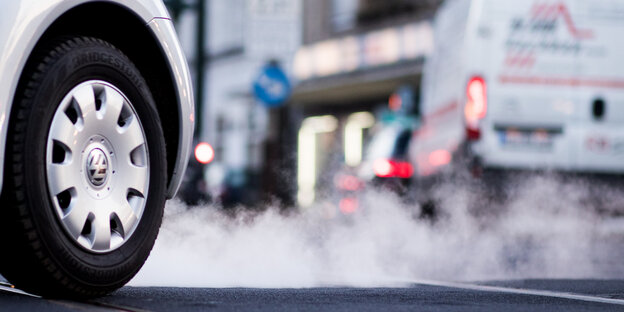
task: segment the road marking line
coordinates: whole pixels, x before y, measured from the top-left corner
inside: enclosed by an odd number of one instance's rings
[[[22,291],[22,290],[11,287],[13,285],[8,284],[0,283],[0,291],[10,292],[23,295],[29,296],[37,298],[42,298],[39,296],[35,295]]]
[[[131,307],[122,305],[107,303],[105,303],[97,301],[89,301],[85,303],[87,303],[91,305],[100,307],[104,308],[113,309],[117,311],[128,312],[148,312],[151,310],[148,310],[140,308]]]
[[[142,312],[149,311],[142,309],[138,308],[128,307],[120,305],[104,303],[96,301],[89,301],[83,302],[64,300],[57,300],[45,299],[40,296],[28,293],[22,290],[15,288],[10,284],[0,282],[0,292],[8,292],[32,297],[42,299],[50,303],[63,306],[68,308],[77,309],[83,311],[110,311],[133,312]]]
[[[606,298],[597,296],[577,294],[573,293],[544,290],[540,290],[516,288],[512,288],[496,286],[491,286],[474,284],[457,282],[447,282],[428,280],[405,280],[405,282],[410,282],[414,284],[434,286],[472,290],[490,292],[497,292],[513,294],[529,295],[547,297],[558,298],[582,301],[620,305],[624,305],[624,299],[618,299]]]
[[[124,310],[112,308],[96,306],[85,303],[77,302],[62,300],[46,300],[47,302],[73,310],[77,311],[92,312],[121,312],[132,311],[130,310]]]

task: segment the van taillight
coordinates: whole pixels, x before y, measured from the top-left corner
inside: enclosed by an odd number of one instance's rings
[[[413,169],[412,165],[408,162],[402,161],[397,161],[386,159],[379,159],[373,163],[373,168],[376,176],[384,178],[396,177],[403,178],[410,178],[413,173]]]
[[[487,102],[486,83],[482,77],[475,76],[470,79],[467,85],[467,99],[465,107],[466,130],[468,139],[473,140],[478,140],[480,137],[479,121],[485,117],[487,112]]]

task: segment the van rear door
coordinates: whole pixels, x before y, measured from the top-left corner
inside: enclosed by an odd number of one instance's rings
[[[621,59],[624,55],[624,41],[620,38],[624,32],[624,1],[588,1],[585,8],[588,30],[587,39],[582,41],[583,52],[579,56],[579,66],[581,70],[575,80],[569,82],[578,90],[579,105],[575,115],[574,142],[575,167],[581,171],[612,173],[624,173],[624,63]]]
[[[624,161],[616,162],[620,144],[624,156],[624,108],[622,94],[624,79],[624,65],[616,60],[618,55],[624,55],[617,32],[624,32],[624,18],[617,12],[623,12],[624,4],[616,1],[557,1],[527,0],[510,2],[492,1],[484,7],[484,18],[489,21],[488,34],[490,38],[487,49],[491,49],[491,64],[486,73],[489,107],[483,126],[483,157],[485,165],[526,169],[551,169],[581,171],[614,171],[624,172]]]

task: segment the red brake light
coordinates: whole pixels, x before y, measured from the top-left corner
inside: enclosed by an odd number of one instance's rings
[[[397,176],[401,178],[409,178],[412,176],[413,172],[413,168],[411,164],[407,162],[398,162],[397,164],[396,162],[396,167],[395,171]]]
[[[211,162],[214,158],[214,151],[211,145],[207,143],[203,142],[197,145],[194,151],[195,157],[197,161],[203,164],[207,164]]]
[[[485,80],[482,78],[478,76],[471,78],[467,85],[466,93],[467,99],[464,112],[465,114],[467,130],[467,135],[469,139],[479,139],[480,135],[480,131],[478,127],[478,122],[486,116],[487,110],[487,93]]]
[[[379,159],[373,164],[373,168],[376,176],[386,178],[392,177],[407,178],[411,177],[413,173],[413,166],[409,162],[388,160],[389,159]]]
[[[346,215],[354,213],[358,208],[359,204],[358,200],[355,198],[344,198],[342,199],[341,199],[339,204],[339,208],[342,213]]]
[[[393,111],[397,111],[401,108],[402,104],[402,99],[400,95],[396,93],[394,94],[392,94],[389,99],[389,108]]]
[[[429,155],[429,162],[432,166],[436,167],[448,164],[451,162],[452,156],[450,152],[446,150],[436,150]]]
[[[348,175],[340,175],[335,178],[335,183],[338,188],[342,190],[352,191],[356,191],[362,188],[362,182],[356,176]]]
[[[378,177],[391,177],[392,175],[393,170],[392,165],[390,161],[386,159],[379,159],[373,164],[373,168],[375,173]]]

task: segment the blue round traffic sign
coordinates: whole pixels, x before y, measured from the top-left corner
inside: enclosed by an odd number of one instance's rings
[[[263,67],[259,75],[255,80],[253,84],[253,88],[256,98],[266,106],[269,107],[278,107],[286,101],[290,95],[291,91],[291,87],[288,78],[282,69],[276,64],[268,64]]]

